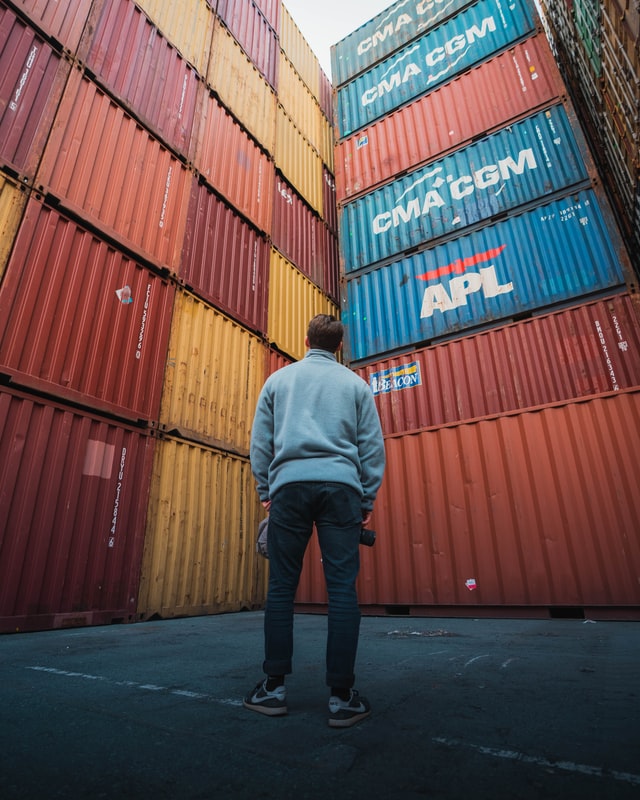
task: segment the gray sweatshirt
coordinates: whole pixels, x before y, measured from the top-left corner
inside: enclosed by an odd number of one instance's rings
[[[250,454],[252,468],[260,499],[265,502],[284,484],[303,481],[327,481],[347,484],[361,493],[363,511],[370,511],[382,480],[385,463],[384,443],[378,414],[370,389],[360,377],[338,362],[332,353],[319,349],[309,349],[302,360],[280,369],[268,378],[261,391],[252,428]]]

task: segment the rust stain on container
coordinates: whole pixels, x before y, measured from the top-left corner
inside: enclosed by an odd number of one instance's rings
[[[14,242],[30,192],[28,187],[0,174],[0,282],[1,282]]]
[[[263,512],[258,501],[248,460],[170,437],[158,442],[149,499],[148,519],[141,573],[138,613],[140,618],[190,616],[246,610],[262,606],[266,596],[266,563],[255,552],[256,531]]]

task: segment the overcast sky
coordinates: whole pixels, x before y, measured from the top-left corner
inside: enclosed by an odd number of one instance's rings
[[[387,8],[394,4],[395,0],[284,0],[284,4],[317,57],[327,76],[331,79],[330,47]]]

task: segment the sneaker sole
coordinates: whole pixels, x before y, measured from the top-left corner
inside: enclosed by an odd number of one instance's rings
[[[246,708],[268,716],[283,716],[287,714],[288,710],[286,706],[276,707],[271,707],[263,705],[250,703],[245,700],[242,705]]]
[[[353,726],[371,715],[371,710],[354,715],[348,718],[334,718],[330,717],[328,723],[330,727],[339,728],[344,728]]]

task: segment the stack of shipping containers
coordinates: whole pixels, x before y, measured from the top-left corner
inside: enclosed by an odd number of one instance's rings
[[[260,606],[264,602],[266,566],[255,553],[255,534],[261,514],[248,461],[250,427],[258,394],[266,375],[277,366],[300,357],[305,320],[315,312],[337,310],[337,219],[333,173],[333,126],[330,83],[280,0],[118,0],[77,0],[62,4],[0,0],[0,480],[0,631],[19,630],[229,611]]]
[[[372,386],[385,434],[388,466],[372,521],[379,534],[376,547],[361,554],[360,601],[373,612],[440,614],[446,609],[527,613],[627,614],[639,605],[640,543],[640,329],[635,276],[580,125],[534,7],[525,0],[429,3],[398,2],[332,47],[336,126],[335,168],[342,280],[342,312],[348,335],[347,362]],[[308,564],[298,601],[310,607],[325,600],[318,557]]]

